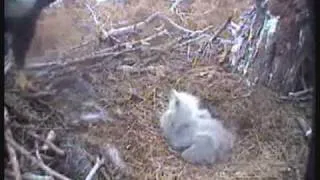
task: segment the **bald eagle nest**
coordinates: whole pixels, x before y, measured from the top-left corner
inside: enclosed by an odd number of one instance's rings
[[[101,29],[101,37],[96,40],[71,48],[52,61],[45,57],[27,68],[37,89],[37,92],[23,92],[11,86],[13,68],[6,75],[5,102],[6,177],[20,177],[32,179],[36,177],[62,179],[147,179],[174,178],[178,179],[235,178],[251,177],[256,178],[300,178],[306,157],[307,147],[295,121],[297,117],[308,119],[307,112],[296,107],[290,102],[284,102],[273,92],[262,86],[249,86],[249,82],[237,75],[228,72],[228,52],[228,45],[219,35],[230,27],[231,17],[222,26],[215,29],[211,26],[197,31],[190,30],[180,26],[161,13],[155,13],[137,24],[108,31]],[[215,109],[226,126],[232,128],[237,135],[236,144],[230,161],[216,165],[212,168],[195,166],[187,163],[170,151],[161,134],[159,126],[159,118],[165,107],[168,99],[167,94],[171,88],[188,91],[200,97],[208,109]]]

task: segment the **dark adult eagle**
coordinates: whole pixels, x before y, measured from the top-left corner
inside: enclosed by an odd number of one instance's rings
[[[33,38],[35,34],[36,24],[37,20],[38,20],[42,10],[56,0],[4,0],[5,10],[5,34],[9,34],[11,38],[5,38],[5,54],[7,54],[10,46],[13,52],[14,61],[17,67],[18,71],[16,79],[16,82],[23,90],[27,88],[29,84],[24,71],[26,55],[28,51]]]

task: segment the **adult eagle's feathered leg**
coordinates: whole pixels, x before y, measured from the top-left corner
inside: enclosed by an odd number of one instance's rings
[[[30,47],[32,40],[34,36],[35,32],[36,21],[30,17],[26,17],[21,19],[15,20],[13,20],[13,24],[14,28],[13,27],[11,32],[12,36],[12,41],[11,45],[13,53],[15,63],[17,67],[16,84],[23,90],[24,90],[29,87],[32,88],[32,84],[28,79],[26,76],[24,69],[25,67],[25,63],[26,55]],[[19,28],[23,28],[23,33],[21,33],[21,29]]]
[[[26,55],[30,47],[33,38],[35,34],[36,24],[43,9],[55,1],[56,0],[5,0],[5,33],[9,33],[11,36],[11,41],[8,45],[12,48],[14,60],[18,70],[16,78],[16,83],[20,88],[24,90],[27,88],[33,88],[31,83],[26,76],[25,69],[25,63]]]

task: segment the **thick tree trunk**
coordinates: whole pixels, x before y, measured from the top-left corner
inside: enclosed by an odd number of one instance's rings
[[[257,16],[254,24],[253,39],[259,39],[262,41],[256,40],[257,53],[250,61],[252,62],[251,67],[248,72],[249,79],[263,84],[275,90],[283,93],[287,93],[291,91],[297,91],[308,88],[313,87],[314,73],[314,42],[313,30],[311,26],[311,16],[306,4],[306,0],[272,0],[268,1],[256,0],[256,8]],[[277,22],[275,31],[270,36],[270,29],[265,32],[265,27],[272,22]]]

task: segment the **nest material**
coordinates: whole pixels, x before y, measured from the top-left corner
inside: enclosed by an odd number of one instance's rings
[[[72,178],[77,177],[76,172],[64,172],[67,168],[52,170],[43,162],[50,163],[63,161],[69,158],[73,160],[69,167],[75,162],[82,160],[87,168],[82,168],[79,176],[84,177],[95,167],[94,163],[90,164],[88,159],[102,153],[97,150],[114,143],[122,157],[109,158],[112,165],[105,163],[103,154],[95,162],[105,170],[96,171],[104,179],[113,179],[125,176],[131,179],[209,179],[260,178],[283,179],[301,178],[307,150],[304,140],[297,128],[294,119],[300,117],[304,118],[305,114],[297,110],[292,104],[281,102],[274,93],[263,87],[249,87],[241,77],[227,72],[219,64],[219,59],[215,58],[217,51],[210,52],[211,49],[224,47],[218,36],[230,22],[231,17],[217,30],[213,32],[210,27],[203,30],[193,31],[181,27],[160,13],[155,13],[144,21],[128,27],[103,33],[102,43],[104,48],[97,49],[88,56],[80,56],[89,53],[84,50],[97,46],[89,43],[81,47],[70,50],[70,54],[59,61],[32,65],[29,70],[42,69],[38,73],[40,90],[47,88],[48,92],[53,91],[52,80],[70,77],[81,77],[92,87],[92,91],[86,90],[80,93],[66,92],[81,99],[91,99],[104,110],[108,112],[108,118],[114,119],[112,123],[99,122],[79,125],[75,127],[69,123],[67,115],[71,113],[60,108],[62,102],[66,106],[83,106],[80,104],[67,104],[75,101],[62,101],[59,105],[52,99],[66,99],[57,93],[30,98],[16,92],[9,88],[6,89],[5,100],[9,113],[6,124],[6,138],[8,145],[8,151],[11,162],[7,174],[26,172],[38,173],[39,168],[31,169],[16,158],[18,153],[40,167],[41,172],[60,179],[67,179],[59,173],[68,175]],[[225,125],[236,133],[237,137],[231,160],[211,167],[200,167],[188,164],[177,155],[170,152],[161,134],[159,126],[159,118],[167,103],[170,88],[185,90],[198,96],[207,103],[206,106],[216,110]],[[71,145],[80,149],[68,152],[66,146],[60,145],[61,150],[67,153],[63,156],[58,154],[56,149],[51,153],[45,152],[39,152],[35,144],[40,144],[35,136],[25,138],[24,133],[30,133],[32,129],[42,136],[41,141],[50,144],[43,140],[49,129],[56,131],[58,141],[62,141],[71,136],[77,140]],[[153,29],[153,33],[149,31],[143,31],[146,26],[150,29],[156,19],[161,19],[160,24],[164,28],[169,25],[176,31],[170,31],[166,29]],[[123,42],[110,43],[129,33],[135,33],[138,40],[127,39]],[[115,174],[110,168],[118,169]],[[87,145],[77,146],[81,142]],[[203,58],[208,52],[212,54]],[[120,166],[116,162],[124,162]],[[13,130],[20,133],[12,134]],[[47,115],[47,119],[40,116]],[[49,159],[43,161],[44,156]],[[58,157],[52,160],[51,156]],[[75,86],[70,89],[79,87]]]

